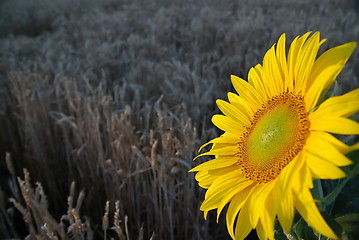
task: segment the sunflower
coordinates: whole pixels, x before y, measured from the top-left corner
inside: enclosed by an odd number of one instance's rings
[[[199,172],[194,176],[200,187],[207,189],[204,200],[200,208],[204,213],[206,219],[209,210],[217,209],[217,220],[227,203],[226,222],[229,235],[234,239],[243,239],[255,228],[260,239],[274,239],[274,223],[277,218],[284,231],[290,233],[296,210],[313,230],[333,239],[338,238],[322,217],[311,192],[314,179],[337,179],[347,176],[340,167],[352,164],[345,154],[359,148],[359,143],[349,147],[330,134],[359,134],[359,124],[347,118],[359,111],[359,88],[341,96],[331,97],[323,101],[326,90],[331,86],[356,47],[356,43],[352,42],[329,49],[316,59],[318,51],[325,40],[320,40],[320,33],[309,32],[294,39],[286,53],[286,37],[283,33],[277,42],[265,54],[262,65],[258,64],[248,72],[248,82],[232,74],[231,81],[237,93],[228,93],[229,102],[221,100],[216,102],[223,115],[214,115],[211,120],[218,128],[224,131],[222,135],[204,144],[200,150],[209,144],[213,144],[210,150],[197,156],[213,155],[214,159],[201,164],[190,170],[190,172]]]

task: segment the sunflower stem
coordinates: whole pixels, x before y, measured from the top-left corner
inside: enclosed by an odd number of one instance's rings
[[[341,179],[340,179],[338,184],[334,190],[324,198],[322,200],[322,204],[324,205],[328,205],[334,202],[348,181],[352,179],[351,178],[350,176],[345,177],[347,178]]]
[[[314,199],[316,199],[318,204],[318,208],[323,211],[325,211],[325,204],[323,204],[324,195],[323,190],[322,183],[320,179],[318,179],[313,181],[314,185],[314,189],[313,187],[312,192]]]

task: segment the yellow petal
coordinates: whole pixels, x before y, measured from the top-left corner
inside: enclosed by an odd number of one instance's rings
[[[315,203],[309,190],[307,189],[302,189],[304,190],[300,192],[296,192],[293,196],[294,196],[294,205],[300,214],[308,224],[310,226],[315,230],[320,233],[328,237],[333,239],[337,239],[337,236],[335,234],[327,224],[321,215]]]
[[[267,74],[267,72],[263,66],[259,64],[257,64],[254,68],[255,72],[263,83],[263,89],[265,92],[267,96],[266,99],[268,99],[278,94],[277,89],[274,87],[273,86],[271,77]],[[264,94],[263,96],[265,96]]]
[[[352,115],[358,112],[359,110],[359,88],[357,89],[352,91],[341,96],[338,96],[332,97],[323,102],[316,111],[311,114],[315,115],[327,115],[336,116],[347,117]]]
[[[213,124],[217,126],[220,129],[227,132],[227,131],[232,133],[235,134],[241,135],[245,129],[243,125],[240,122],[236,121],[229,117],[222,115],[214,115],[212,118],[212,120]]]
[[[189,170],[189,172],[202,171],[216,169],[225,167],[230,166],[236,163],[237,163],[238,159],[234,157],[227,157],[221,156],[209,161],[203,163]]]
[[[226,132],[222,134],[221,137],[222,137],[228,140],[228,141],[234,143],[232,142],[238,143],[240,141],[241,137],[241,136],[236,135],[238,134],[229,133],[231,132]]]
[[[225,132],[225,133],[221,135],[221,136],[214,139],[204,144],[199,148],[198,152],[200,152],[202,149],[210,144],[213,144],[218,146],[220,144],[235,144],[239,142],[241,137],[235,134],[231,134],[230,132]]]
[[[342,68],[342,66],[338,65],[334,65],[326,68],[320,73],[307,92],[304,97],[305,97],[306,108],[308,112],[309,111],[316,106],[316,105],[321,94],[330,81],[331,81],[338,75]]]
[[[345,156],[329,142],[324,140],[320,137],[320,132],[312,131],[310,134],[304,147],[304,149],[313,155],[314,155],[337,166],[344,166],[348,165],[352,163],[352,161]]]
[[[210,170],[208,171],[200,171],[196,173],[195,178],[198,182],[199,186],[206,189],[219,177],[235,170],[233,167],[223,167],[225,168],[217,169],[216,168],[215,172]]]
[[[217,222],[218,222],[220,214],[226,204],[231,201],[231,200],[234,196],[238,194],[242,194],[242,191],[245,191],[245,189],[254,184],[253,181],[243,178],[241,182],[239,184],[228,191],[227,191],[226,195],[222,198],[221,202],[218,204],[217,211]]]
[[[346,175],[340,168],[336,166],[332,163],[316,156],[312,154],[308,154],[307,160],[306,163],[308,167],[311,171],[311,174],[314,178],[319,179],[337,179],[345,177]]]
[[[231,117],[231,118],[244,126],[246,126],[250,125],[250,120],[245,113],[241,112],[241,109],[239,109],[233,105],[229,103],[222,100],[217,100],[216,102],[219,108],[226,116]]]
[[[352,146],[349,146],[345,144],[336,138],[332,135],[326,132],[318,131],[311,131],[311,135],[315,136],[315,137],[331,144],[341,153],[344,154],[346,154],[352,151],[357,150],[359,149],[359,144],[356,144]],[[343,165],[339,165],[337,166],[341,166]],[[345,166],[344,164],[343,166]]]
[[[288,54],[288,60],[289,78],[293,83],[294,84],[298,75],[298,70],[300,66],[300,61],[302,58],[303,54],[302,47],[304,43],[310,34],[312,32],[308,32],[301,37],[296,37],[292,42],[289,49]],[[300,89],[295,86],[294,87],[295,93],[299,93],[297,92],[302,89]]]
[[[225,146],[218,148],[220,147],[213,148],[212,146],[212,149],[210,151],[200,154],[193,159],[195,160],[200,157],[209,155],[213,155],[218,156],[216,155],[223,156],[228,156],[233,155],[237,153],[238,153],[238,148],[237,144],[216,144],[213,146],[223,145]]]
[[[318,40],[320,40],[320,36],[319,32],[315,32],[304,44],[301,50],[302,53],[300,54],[301,58],[302,59],[298,59],[298,67],[297,74],[295,78],[295,84],[296,88],[301,89],[301,91],[305,90],[309,76],[310,74],[316,57],[320,46],[323,43]]]
[[[226,195],[227,191],[236,186],[242,182],[243,182],[243,178],[241,176],[241,172],[242,171],[238,170],[237,171],[233,171],[216,179],[208,189],[205,195],[205,199],[202,204],[200,208],[202,211],[205,210],[209,210],[217,208],[218,205],[224,196]]]
[[[234,87],[238,94],[248,101],[249,105],[255,112],[261,105],[260,103],[264,101],[263,99],[249,83],[242,79],[234,75],[231,75],[231,80]]]
[[[251,230],[251,227],[248,221],[249,221],[250,211],[249,213],[249,208],[245,205],[247,205],[246,203],[238,215],[235,230],[235,239],[238,240],[242,240],[248,235]]]
[[[260,67],[262,67],[258,64],[257,66],[253,67],[249,70],[248,77],[248,81],[256,90],[263,98],[264,100],[268,100],[268,93],[267,93],[265,85],[261,76]]]
[[[250,211],[251,213],[249,218],[252,228],[255,228],[258,222],[260,216],[264,214],[265,210],[265,203],[267,199],[268,196],[272,190],[276,183],[275,179],[273,181],[263,184],[257,187],[257,189],[253,192],[252,196],[249,200],[249,205]]]
[[[203,211],[205,221],[207,219],[208,213],[210,211]]]
[[[217,179],[212,183],[211,187],[207,190],[206,195],[207,198],[215,192],[219,191],[221,188],[226,187],[230,188],[235,186],[243,181],[242,173],[241,169],[240,169],[236,167],[232,167],[232,171],[224,173],[224,174],[218,172],[220,171],[216,170],[209,170],[209,173],[215,176],[217,176]],[[235,184],[232,184],[232,180],[235,181]]]
[[[195,174],[195,178],[198,182],[198,185],[203,188],[207,189],[212,183],[215,179],[216,178],[212,178],[214,177],[210,175],[209,176],[208,171],[200,171]]]
[[[275,46],[273,45],[266,53],[263,60],[263,75],[266,75],[268,78],[266,84],[269,87],[274,90],[275,94],[278,94],[284,91],[283,77],[279,68],[278,60],[277,59],[275,55]]]
[[[289,233],[291,230],[294,217],[294,212],[293,199],[292,194],[288,194],[287,196],[282,198],[279,200],[278,209],[278,218],[283,229],[286,233]]]
[[[294,216],[293,200],[292,196],[292,192],[293,186],[299,182],[301,182],[300,173],[305,173],[305,168],[302,167],[305,162],[305,156],[301,151],[282,171],[278,177],[279,178],[274,192],[275,196],[281,196],[281,199],[279,201],[277,213],[278,214],[278,218],[285,232],[289,233],[290,232]],[[307,178],[309,182],[312,179],[308,176]]]
[[[353,52],[357,44],[354,42],[350,42],[352,43],[347,43],[330,49],[323,53],[315,62],[308,81],[308,86],[311,86],[316,80],[323,70],[327,68],[328,66],[339,65],[339,68],[342,69],[350,56]],[[336,77],[337,76],[333,76],[334,78],[327,82],[327,84],[323,86],[323,90],[324,89],[331,85],[335,79]]]
[[[293,189],[295,189],[295,191],[300,192],[304,190],[309,188],[309,189],[313,188],[313,179],[311,175],[311,171],[310,170],[306,164],[305,163],[301,169],[300,170],[300,174],[299,172],[298,176],[300,179],[300,181],[298,181],[302,184],[295,184],[293,185]],[[306,154],[302,154],[305,156],[304,158],[304,162],[307,156]]]
[[[263,227],[265,234],[265,239],[275,240],[274,239],[274,219],[276,215],[277,211],[277,201],[273,199],[273,192],[271,192],[271,193],[268,197],[265,203],[267,205],[266,206],[262,215],[260,219],[260,222]]]
[[[277,193],[281,196],[287,196],[290,192],[292,188],[293,184],[295,184],[297,179],[296,177],[299,173],[302,167],[304,162],[302,153],[301,152],[285,167],[284,167],[278,177],[277,187]]]
[[[227,229],[229,233],[233,240],[235,238],[234,229],[234,224],[239,211],[241,210],[243,206],[247,201],[247,200],[250,196],[252,191],[253,191],[253,188],[247,188],[240,193],[242,194],[239,194],[235,195],[229,205],[226,215],[226,219]],[[249,230],[250,232],[250,228],[249,219],[246,225],[243,226],[243,231],[245,230],[244,228],[246,227],[248,228],[249,226]],[[238,227],[238,223],[237,221],[237,225]],[[248,235],[249,231],[247,234]]]
[[[359,134],[359,124],[356,122],[352,120],[346,118],[333,116],[321,116],[313,118],[310,114],[309,117],[311,123],[310,130],[324,131],[333,133],[338,134],[346,134],[350,135],[355,134]]]
[[[248,120],[249,118],[250,120],[254,113],[253,109],[252,109],[247,101],[242,97],[237,95],[237,94],[230,92],[227,94],[228,98],[228,99],[232,105],[233,105],[247,116]]]
[[[286,90],[293,91],[293,85],[292,81],[288,81],[288,66],[286,56],[286,38],[285,34],[282,34],[279,39],[277,45],[276,50],[276,54],[278,61],[280,65],[280,70],[282,75],[283,83],[284,81],[284,86],[288,88],[283,90],[285,91]]]
[[[257,235],[260,240],[267,240],[266,234],[262,225],[261,222],[259,222],[256,228]]]
[[[216,178],[208,174],[208,171],[201,171],[196,173],[195,178],[198,182],[198,185],[203,188],[207,189],[213,182]]]

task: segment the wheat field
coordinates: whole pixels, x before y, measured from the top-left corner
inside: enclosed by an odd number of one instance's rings
[[[200,1],[88,0],[2,0],[0,6],[0,239],[166,239],[171,240],[194,239],[229,239],[223,215],[216,224],[216,212],[210,213],[206,222],[199,208],[205,194],[198,186],[193,173],[188,173],[189,169],[208,158],[192,161],[202,143],[218,135],[219,131],[210,123],[211,116],[218,111],[215,105],[215,99],[226,99],[226,92],[233,91],[229,78],[232,73],[245,78],[250,68],[260,62],[265,53],[283,32],[289,40],[308,31],[320,31],[322,37],[328,39],[320,51],[347,42],[359,40],[359,2],[354,0],[302,0]],[[337,94],[359,87],[359,53],[358,48],[338,78]],[[349,135],[348,141],[355,141]],[[255,234],[248,237],[255,239]]]

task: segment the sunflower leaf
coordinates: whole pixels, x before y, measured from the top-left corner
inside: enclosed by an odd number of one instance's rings
[[[297,236],[293,230],[289,233],[285,233],[278,220],[278,218],[275,222],[275,238],[273,239],[280,240],[298,240]]]
[[[354,165],[351,169],[349,175],[350,173],[353,177],[354,176],[359,174],[359,151],[357,150],[358,151],[349,152],[351,153],[347,154],[347,157],[353,161]]]
[[[339,238],[341,239],[342,233],[343,232],[342,229],[341,225],[331,216],[328,214],[324,212],[322,212],[322,215],[325,220],[330,227]]]
[[[338,84],[337,81],[334,81],[333,84],[329,85],[328,87],[323,90],[318,100],[318,102],[316,106],[317,107],[327,99],[331,97],[333,97],[336,92],[338,88]],[[330,95],[328,93],[331,88],[332,88],[333,86],[333,88]]]
[[[326,206],[334,202],[338,196],[339,195],[346,184],[351,178],[352,177],[347,177],[343,179],[340,179],[336,188],[329,194],[323,198],[321,202],[321,206]]]
[[[359,236],[359,228],[357,227],[359,224],[359,213],[350,213],[336,218],[335,220],[338,222],[344,231],[344,233],[354,237],[355,236]]]
[[[299,239],[313,240],[317,240],[318,239],[315,235],[313,231],[304,220],[303,218],[299,218],[301,219],[294,225],[293,230]]]
[[[348,154],[347,153],[347,157],[351,159],[354,163],[355,164],[342,169],[349,175],[345,178],[341,179],[338,181],[338,185],[335,187],[333,191],[323,198],[322,197],[321,206],[326,206],[334,202],[345,186],[349,180],[350,180],[354,177],[359,174],[359,160],[358,162],[359,156],[359,151],[354,151]]]

